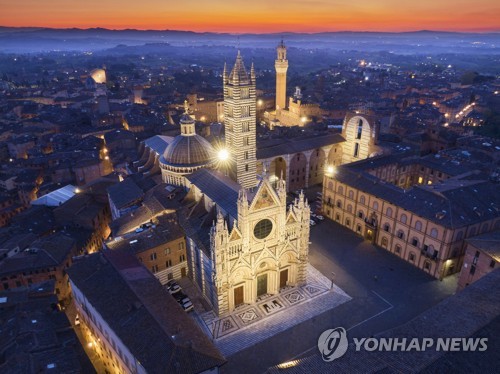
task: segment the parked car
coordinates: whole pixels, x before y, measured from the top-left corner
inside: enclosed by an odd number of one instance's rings
[[[167,289],[170,294],[175,294],[181,291],[182,289],[175,281],[171,281],[167,283],[166,286]]]
[[[175,299],[181,304],[186,302],[191,301],[189,297],[183,293],[181,292],[177,292],[179,293],[174,294]]]
[[[188,312],[194,309],[194,307],[191,301],[190,300],[186,302],[183,302],[185,303],[179,302],[179,303],[183,309],[187,312]]]
[[[324,220],[324,216],[318,214],[315,216],[318,220],[323,221]]]
[[[144,231],[144,228],[140,227],[139,226],[136,230],[135,228],[135,233],[140,233]]]
[[[75,318],[75,326],[79,326],[80,324],[80,319],[78,313]]]
[[[316,225],[316,222],[314,220],[310,219],[310,226],[312,226]]]

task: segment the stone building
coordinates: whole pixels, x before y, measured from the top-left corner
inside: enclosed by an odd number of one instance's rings
[[[256,95],[255,90],[256,84],[254,66],[251,66],[250,74],[247,73],[239,50],[234,66],[228,76],[226,65],[224,67],[223,79],[224,91],[224,115],[226,147],[229,152],[229,159],[231,163],[229,170],[232,177],[244,188],[254,188],[257,182],[256,175]]]
[[[183,216],[187,219],[182,223],[186,230],[188,245],[188,257],[191,276],[219,315],[233,311],[238,305],[254,303],[261,296],[278,293],[281,288],[304,284],[306,280],[306,267],[308,262],[309,230],[310,209],[302,193],[289,208],[286,204],[286,189],[284,180],[279,180],[275,189],[265,176],[253,191],[241,188],[238,184],[218,172],[203,169],[187,178],[192,183],[190,193],[193,203]]]
[[[459,277],[457,290],[459,291],[471,284],[475,282],[482,277],[496,269],[499,268],[500,258],[500,230],[480,235],[466,240],[466,247],[463,266]]]
[[[452,168],[453,163],[443,159],[441,167],[447,166],[447,175],[427,159],[393,155],[373,158],[337,167],[325,175],[323,186],[323,200],[322,209],[326,216],[436,277],[441,279],[460,270],[464,258],[465,240],[479,234],[500,228],[500,198],[497,184],[472,171],[466,170],[464,166]],[[434,179],[427,179],[430,174]]]
[[[310,209],[302,193],[289,208],[286,202],[286,182],[280,178],[273,187],[265,171],[258,181],[256,167],[255,121],[255,74],[252,68],[249,76],[246,72],[242,58],[239,52],[230,75],[224,68],[224,87],[226,130],[226,146],[233,161],[226,170],[229,175],[213,170],[203,168],[187,176],[189,192],[186,199],[191,202],[179,216],[187,236],[189,272],[194,281],[219,315],[233,311],[239,305],[252,303],[265,295],[278,293],[281,288],[305,284],[308,258]]]

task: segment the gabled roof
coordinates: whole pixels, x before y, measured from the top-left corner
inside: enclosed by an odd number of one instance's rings
[[[43,205],[53,207],[58,206],[64,203],[68,200],[75,195],[76,187],[72,185],[67,185],[49,193],[44,195],[37,199],[31,202],[32,205]]]
[[[237,219],[237,207],[238,193],[241,187],[235,182],[228,177],[217,171],[205,169],[201,169],[186,177],[189,181],[212,201],[235,219]]]

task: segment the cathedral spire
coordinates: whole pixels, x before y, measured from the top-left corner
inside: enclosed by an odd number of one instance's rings
[[[250,73],[251,82],[254,83],[255,83],[255,71],[254,64],[252,61]]]

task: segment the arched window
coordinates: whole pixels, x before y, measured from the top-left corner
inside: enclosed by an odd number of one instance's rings
[[[403,248],[399,245],[396,245],[395,249],[395,253],[398,254],[400,254],[402,249]]]
[[[383,237],[381,241],[381,243],[382,247],[387,248],[388,243],[388,239],[385,237]]]
[[[375,201],[373,203],[373,208],[374,210],[378,210],[378,206],[379,208],[378,204],[378,203],[379,202]]]
[[[393,212],[392,208],[388,207],[386,210],[386,214],[388,217],[392,217]]]
[[[437,239],[438,237],[438,230],[436,228],[432,228],[430,234],[430,236]]]
[[[422,229],[422,225],[421,221],[418,221],[418,219],[415,223],[415,229],[419,231],[423,230]]]
[[[385,223],[383,227],[384,231],[389,232],[390,230],[390,225],[387,223]]]
[[[400,218],[400,221],[405,224],[407,223],[407,218],[406,214],[402,214]]]
[[[365,196],[362,195],[360,198],[360,204],[363,204],[364,206],[365,202]]]
[[[363,211],[359,210],[361,211],[358,211],[358,217],[362,219],[364,218],[364,214]]]
[[[361,225],[358,224],[356,227],[356,231],[357,233],[361,233]]]
[[[346,218],[345,223],[346,226],[349,227],[350,227],[350,222],[349,218]]]
[[[352,213],[352,205],[350,204],[348,204],[347,209],[348,212],[351,213]]]
[[[328,184],[328,188],[329,190],[333,190],[333,182],[330,181]]]
[[[351,190],[350,189],[348,194],[350,199],[353,199],[354,194],[355,193]]]
[[[411,244],[416,247],[420,246],[419,245],[419,241],[418,238],[414,237],[413,238]]]
[[[428,273],[431,269],[431,262],[429,260],[425,260],[424,263],[424,270],[428,271]]]
[[[398,230],[397,235],[398,238],[400,239],[404,239],[404,232],[402,230]]]
[[[339,194],[343,194],[343,187],[342,186],[338,186],[338,192]]]
[[[356,137],[356,139],[361,139],[363,123],[364,122],[360,119],[358,123]]]
[[[337,200],[336,205],[339,209],[340,208],[342,207],[342,204],[340,200]]]

